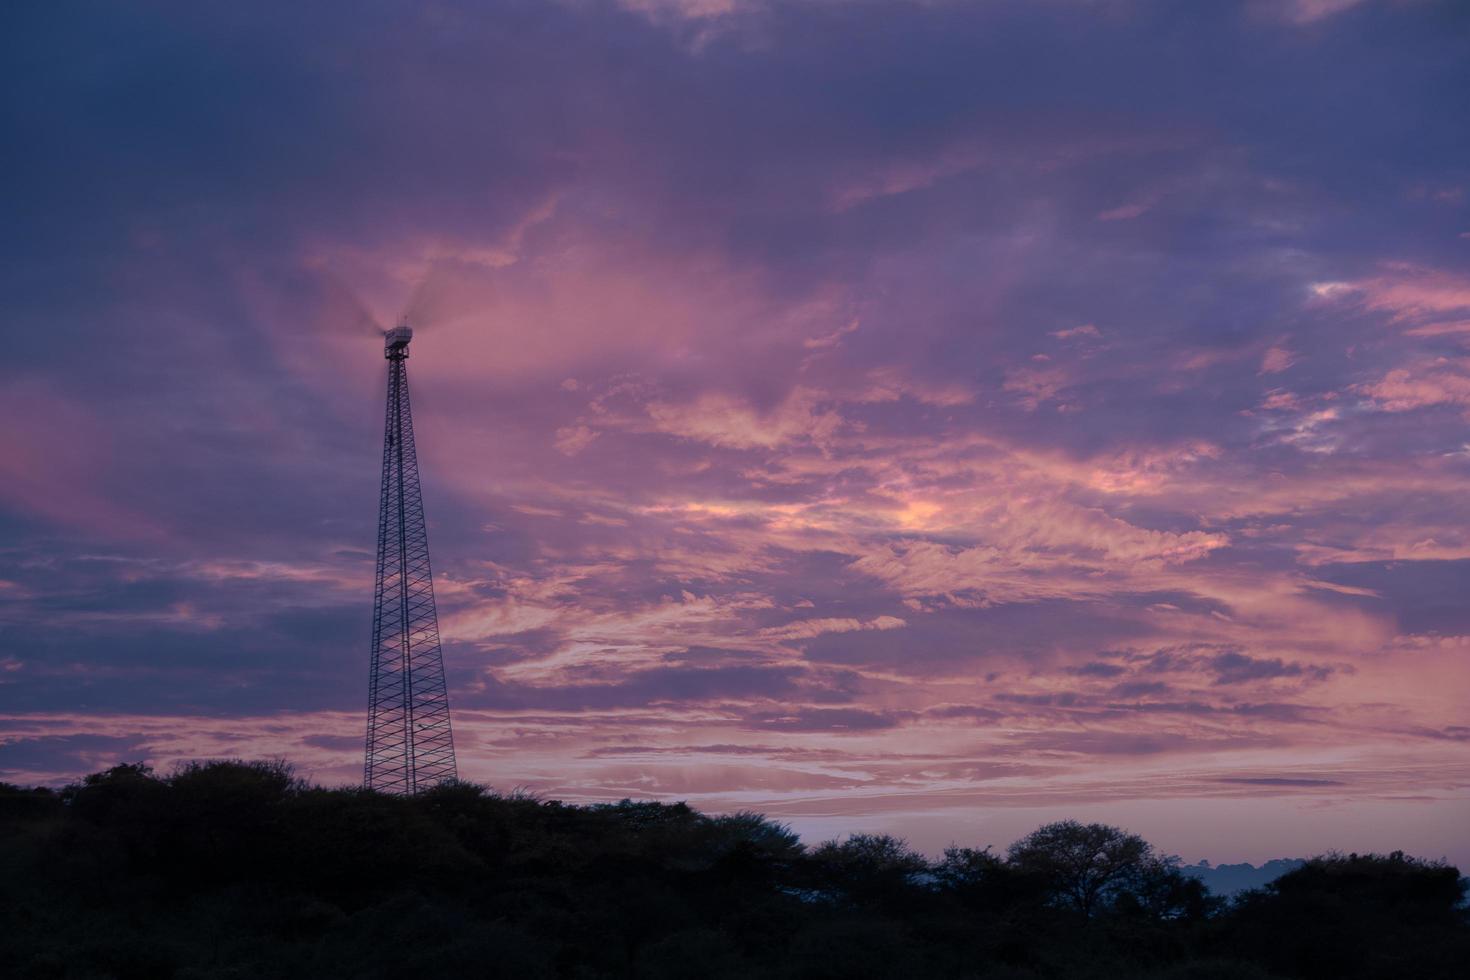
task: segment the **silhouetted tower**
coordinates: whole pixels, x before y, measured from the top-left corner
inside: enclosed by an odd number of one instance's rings
[[[387,405],[378,537],[369,706],[364,781],[368,788],[395,794],[412,794],[457,776],[421,490],[415,449],[406,366],[412,331],[405,322],[385,333],[385,356],[388,361]]]

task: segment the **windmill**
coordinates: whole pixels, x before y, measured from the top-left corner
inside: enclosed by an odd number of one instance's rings
[[[457,777],[457,773],[412,420],[406,362],[413,333],[406,320],[383,334],[388,370],[387,402],[378,533],[369,704],[363,784],[370,789],[398,795],[411,795]]]

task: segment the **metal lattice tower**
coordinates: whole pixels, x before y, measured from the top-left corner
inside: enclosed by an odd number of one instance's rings
[[[366,788],[406,796],[458,777],[457,773],[412,422],[406,366],[412,331],[405,323],[385,333],[385,356],[388,361],[387,407],[379,519],[369,707],[364,778]]]

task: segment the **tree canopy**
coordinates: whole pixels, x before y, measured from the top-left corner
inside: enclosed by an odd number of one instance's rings
[[[756,814],[704,815],[685,805],[634,801],[579,807],[457,782],[408,799],[310,785],[278,762],[199,762],[162,776],[141,765],[120,765],[58,791],[0,785],[0,976],[22,978],[397,977],[638,978],[1155,978],[1159,980],[1269,980],[1277,978],[1459,977],[1470,955],[1464,881],[1455,867],[1402,855],[1324,855],[1233,903],[1217,899],[1144,840],[1119,828],[1065,821],[1041,827],[1003,852],[955,845],[933,862],[893,836],[860,834],[807,847],[786,827]]]

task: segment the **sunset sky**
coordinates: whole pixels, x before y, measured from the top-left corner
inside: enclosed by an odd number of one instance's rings
[[[1005,844],[1045,820],[1068,816],[1122,824],[1191,862],[1396,848],[1470,864],[1470,5],[1454,0],[973,0],[539,0],[535,2],[9,4],[1,17],[4,358],[0,438],[0,780],[57,783],[120,761],[283,756],[328,785],[361,779],[385,369],[378,329],[406,312],[417,332],[409,367],[461,776],[568,800],[685,799],[708,810],[759,809],[814,840],[862,829],[900,833],[918,846]]]

